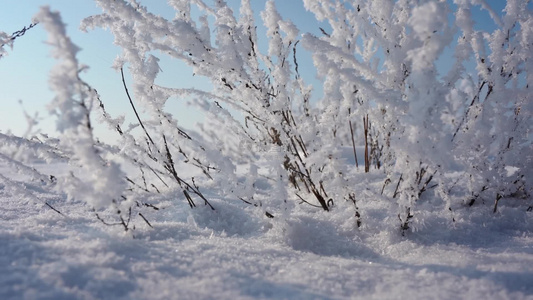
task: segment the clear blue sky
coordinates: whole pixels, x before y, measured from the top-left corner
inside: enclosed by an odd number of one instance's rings
[[[82,50],[78,56],[79,61],[90,66],[90,70],[83,74],[84,79],[98,90],[108,110],[115,116],[122,113],[131,114],[119,75],[111,67],[114,59],[120,51],[113,43],[113,38],[110,32],[98,29],[85,33],[78,29],[81,19],[101,12],[93,0],[7,0],[0,11],[0,30],[10,34],[30,24],[33,16],[38,12],[40,6],[48,5],[53,9],[61,12],[63,20],[67,25],[67,31],[71,38]],[[46,33],[41,26],[37,26],[15,41],[14,48],[8,55],[0,59],[0,93],[2,104],[0,111],[0,131],[5,132],[9,129],[16,134],[23,134],[26,125],[19,100],[23,101],[24,107],[30,112],[38,111],[43,120],[41,124],[46,133],[55,128],[54,121],[46,110],[46,104],[54,97],[47,84],[49,72],[55,61],[49,57],[49,47],[43,42],[47,40]],[[190,76],[191,71],[178,61],[164,60],[160,80],[174,86],[192,86],[208,88],[207,81]],[[314,19],[311,13],[305,11],[301,1],[280,0],[278,7],[284,17],[289,17],[299,26],[303,28],[310,27]],[[182,102],[175,101],[169,105],[183,126],[192,127],[199,116],[191,112]],[[153,12],[172,18],[173,14],[164,0],[142,1]],[[252,1],[257,12],[264,7],[265,0]],[[229,0],[237,14],[239,0]],[[318,25],[309,30],[318,31]],[[185,69],[185,73],[175,69]]]
[[[90,70],[83,75],[84,79],[99,91],[106,106],[113,116],[125,113],[131,115],[119,75],[111,67],[114,59],[120,50],[114,46],[111,33],[98,29],[85,33],[77,29],[83,17],[100,13],[99,7],[91,0],[4,0],[0,12],[0,30],[9,34],[31,24],[32,16],[38,11],[40,6],[48,5],[54,10],[60,11],[64,22],[68,25],[67,30],[72,40],[83,49],[78,56],[79,61],[90,66]],[[54,121],[45,109],[46,105],[53,97],[47,83],[49,71],[55,62],[49,57],[49,47],[45,45],[46,34],[40,26],[37,26],[15,41],[14,48],[8,55],[0,59],[0,132],[5,132],[9,129],[18,134],[22,134],[26,127],[22,111],[18,101],[22,100],[25,108],[31,113],[38,111],[42,119],[43,132],[50,132],[55,128]],[[318,24],[311,13],[305,11],[301,0],[276,0],[277,6],[284,18],[289,18],[303,31],[318,33]],[[189,70],[175,61],[165,60],[162,65],[162,82],[177,86],[192,86],[208,88],[205,80],[192,78]],[[184,126],[191,127],[199,116],[191,112],[182,104],[172,104],[170,108]],[[167,8],[165,0],[140,1],[154,12],[172,19],[173,13]],[[475,12],[477,25],[488,29],[493,26],[487,12]],[[301,66],[303,74],[309,74],[311,81],[315,75],[308,57],[304,57]],[[505,5],[505,0],[487,0],[494,10],[500,12]],[[263,8],[266,0],[251,0],[257,13]],[[237,14],[239,0],[229,0]],[[317,88],[318,82],[312,83]]]

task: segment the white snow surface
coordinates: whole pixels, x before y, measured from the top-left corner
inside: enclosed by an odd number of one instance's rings
[[[0,182],[0,299],[533,299],[533,238],[530,212],[519,213],[515,207],[502,207],[497,215],[481,208],[464,217],[453,226],[438,217],[426,216],[426,224],[417,231],[401,236],[394,223],[379,214],[383,202],[365,198],[368,218],[362,229],[356,229],[351,213],[326,212],[299,205],[289,214],[277,214],[274,219],[266,218],[262,209],[225,199],[211,199],[215,212],[206,207],[190,209],[183,200],[172,194],[163,195],[167,200],[159,210],[145,213],[153,228],[137,217],[134,230],[125,233],[121,226],[107,226],[99,222],[85,203],[73,201],[67,202],[64,195],[50,194],[34,182],[24,182],[25,194]],[[47,168],[66,168],[56,163]],[[19,175],[12,173],[9,177],[20,180]],[[51,209],[46,203],[59,210],[60,214]],[[0,167],[4,175],[8,170]]]

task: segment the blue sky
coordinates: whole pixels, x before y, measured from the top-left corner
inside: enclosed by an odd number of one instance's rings
[[[54,10],[60,11],[70,37],[82,50],[78,56],[79,61],[90,66],[89,71],[83,74],[84,79],[97,89],[111,114],[115,116],[122,113],[131,114],[119,74],[110,68],[114,59],[120,51],[113,43],[113,38],[110,32],[99,29],[93,30],[88,33],[82,32],[77,28],[84,17],[100,13],[99,9],[92,0],[26,0],[22,1],[8,0],[9,4],[4,4],[0,12],[0,30],[10,34],[30,24],[33,17],[42,5],[48,5]],[[55,129],[54,120],[46,110],[46,105],[54,96],[47,86],[48,74],[55,61],[49,57],[49,48],[45,43],[47,34],[40,26],[36,26],[15,41],[13,50],[8,50],[9,54],[0,60],[0,84],[2,107],[0,111],[0,131],[5,133],[8,129],[17,134],[22,134],[27,127],[19,100],[22,100],[24,108],[32,114],[37,111],[42,120],[40,125],[45,133]],[[194,86],[208,88],[206,80],[191,77],[190,70],[177,61],[165,60],[162,66],[161,80],[175,86]],[[305,11],[301,1],[289,1],[281,0],[278,7],[284,17],[289,17],[299,26],[303,28],[309,27],[314,20],[312,14]],[[182,103],[175,101],[169,107],[185,127],[192,127],[200,116],[193,113]],[[164,0],[144,1],[151,11],[172,18],[173,14]],[[257,11],[263,8],[266,1],[252,1]],[[230,0],[235,12],[238,12],[238,1]],[[315,25],[312,30],[317,30]]]
[[[60,11],[72,40],[83,49],[78,56],[79,61],[90,66],[90,70],[83,75],[84,79],[99,91],[102,99],[112,115],[131,114],[120,79],[120,75],[110,68],[114,59],[120,50],[113,45],[113,37],[109,32],[99,29],[84,33],[77,29],[83,17],[100,13],[99,9],[92,0],[5,0],[0,11],[0,30],[10,34],[30,24],[33,15],[38,11],[40,6],[48,5],[54,10]],[[54,62],[49,56],[49,47],[45,45],[46,34],[40,26],[37,26],[15,41],[14,50],[9,50],[9,55],[0,59],[0,100],[2,104],[0,111],[0,132],[5,132],[9,129],[16,134],[23,134],[26,125],[19,100],[23,101],[24,108],[31,113],[39,112],[42,119],[41,126],[44,132],[51,132],[54,128],[54,119],[49,116],[45,108],[53,96],[47,86],[48,74]],[[311,13],[304,11],[302,1],[292,0],[276,0],[277,7],[284,18],[289,18],[303,31],[317,32],[319,25]],[[207,81],[192,77],[188,68],[176,61],[163,60],[161,80],[175,86],[192,86],[208,88]],[[200,117],[183,104],[176,101],[167,108],[180,120],[181,125],[191,128]],[[168,8],[164,0],[140,1],[154,12],[172,18],[173,14]],[[487,12],[475,12],[478,27],[489,28],[493,26]],[[314,74],[309,57],[301,57],[301,68],[309,67],[300,71],[313,81]],[[506,4],[503,0],[487,1],[495,11],[501,11]],[[257,12],[264,7],[265,0],[251,0]],[[229,3],[233,5],[234,11],[238,13],[238,0],[230,0]],[[319,83],[314,83],[315,89]]]
[[[49,55],[50,48],[45,44],[47,37],[43,27],[37,26],[15,41],[13,50],[8,50],[10,54],[0,59],[0,84],[2,107],[0,111],[0,129],[3,133],[7,129],[11,129],[14,133],[19,134],[27,127],[18,101],[22,100],[25,108],[30,112],[38,111],[43,120],[43,126],[46,131],[53,130],[55,126],[46,109],[46,104],[53,98],[53,94],[48,87],[48,74],[55,62]],[[0,11],[0,30],[9,33],[19,30],[31,23],[32,18],[38,11],[40,6],[49,4],[54,10],[58,10],[62,12],[63,21],[67,24],[67,29],[70,36],[83,50],[79,56],[80,61],[91,66],[91,70],[85,75],[88,81],[97,83],[104,90],[113,93],[113,89],[106,89],[107,83],[115,80],[114,72],[109,68],[118,50],[112,44],[112,35],[101,30],[94,31],[90,34],[81,33],[78,29],[79,22],[85,17],[100,12],[91,0],[78,0],[74,1],[62,0],[51,1],[31,0],[23,1],[9,0],[9,5],[4,5]]]

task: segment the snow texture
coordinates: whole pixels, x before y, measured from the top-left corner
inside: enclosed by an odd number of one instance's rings
[[[25,137],[0,134],[0,299],[533,299],[532,146],[532,17],[526,1],[508,0],[504,12],[496,12],[484,1],[471,0],[441,1],[362,1],[304,0],[304,6],[326,25],[319,35],[301,31],[289,20],[284,19],[270,0],[257,18],[250,1],[242,1],[238,16],[225,1],[169,0],[176,13],[172,21],[156,15],[135,0],[95,0],[103,14],[85,18],[80,29],[107,28],[122,51],[113,66],[121,75],[135,119],[127,125],[125,116],[109,116],[95,90],[78,75],[87,68],[75,58],[79,48],[69,39],[59,14],[44,6],[35,19],[48,31],[53,56],[58,61],[50,74],[50,88],[56,93],[49,109],[57,118],[59,137],[31,136],[33,121],[28,114],[29,130]],[[194,75],[208,78],[213,90],[174,87],[157,84],[164,55],[189,64]],[[206,121],[198,126],[199,132],[184,130],[164,105],[171,97],[187,97],[205,113]],[[310,54],[323,86],[322,99],[312,98],[313,88],[300,77],[298,59],[300,44]],[[114,145],[99,142],[93,135],[94,114],[117,135]],[[471,16],[471,8],[483,8],[498,27],[491,31],[477,30]],[[451,70],[441,77],[436,62],[448,48],[454,60]],[[13,42],[9,35],[0,32],[0,57]],[[266,28],[266,46],[260,48],[257,25],[261,20]]]
[[[65,206],[61,195],[46,193],[36,184],[29,182],[25,186],[28,196],[13,190],[9,184],[0,183],[0,200],[2,207],[0,214],[0,299],[400,299],[533,299],[533,239],[530,217],[518,216],[493,223],[488,230],[471,222],[465,222],[453,229],[442,228],[441,220],[431,219],[426,229],[406,238],[399,237],[397,232],[387,231],[365,233],[347,229],[348,221],[327,213],[294,212],[284,220],[269,219],[252,211],[213,199],[220,211],[203,208],[192,210],[184,206],[168,205],[157,212],[146,214],[154,228],[138,222],[135,234],[124,233],[121,228],[106,226],[95,219],[85,204],[71,202]],[[66,169],[66,165],[47,166],[52,170]],[[61,210],[61,215],[49,208],[45,202]],[[172,196],[167,194],[169,204]]]
[[[426,228],[405,238],[390,229],[359,231],[353,229],[353,220],[342,214],[296,210],[284,219],[269,219],[249,208],[212,199],[219,210],[213,211],[205,207],[192,210],[183,205],[171,205],[172,195],[160,196],[168,199],[159,211],[145,213],[153,228],[139,220],[133,235],[119,227],[106,226],[94,218],[86,204],[71,202],[65,204],[63,196],[44,191],[37,183],[26,182],[24,195],[12,189],[13,185],[0,181],[0,299],[401,299],[533,299],[533,236],[530,216],[517,214],[512,218],[495,217],[479,214],[453,228],[447,228],[438,217],[430,217]],[[68,171],[63,163],[47,166],[36,164],[41,171]],[[496,218],[484,227],[475,221]],[[59,210],[61,214],[53,211],[45,202]]]

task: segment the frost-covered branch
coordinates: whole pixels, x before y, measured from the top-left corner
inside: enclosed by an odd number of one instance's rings
[[[59,13],[50,11],[49,7],[43,7],[35,18],[49,33],[48,43],[52,48],[52,55],[58,62],[50,74],[50,87],[57,94],[49,106],[51,112],[57,116],[57,130],[61,132],[60,147],[71,151],[70,159],[78,164],[84,174],[83,179],[72,176],[61,178],[58,184],[61,189],[66,192],[71,199],[77,199],[81,198],[97,209],[109,207],[116,199],[120,199],[126,187],[123,174],[119,165],[114,162],[107,162],[101,155],[95,145],[90,118],[90,113],[96,102],[95,93],[80,79],[79,75],[86,67],[79,64],[76,55],[79,49],[70,39],[67,35]]]

